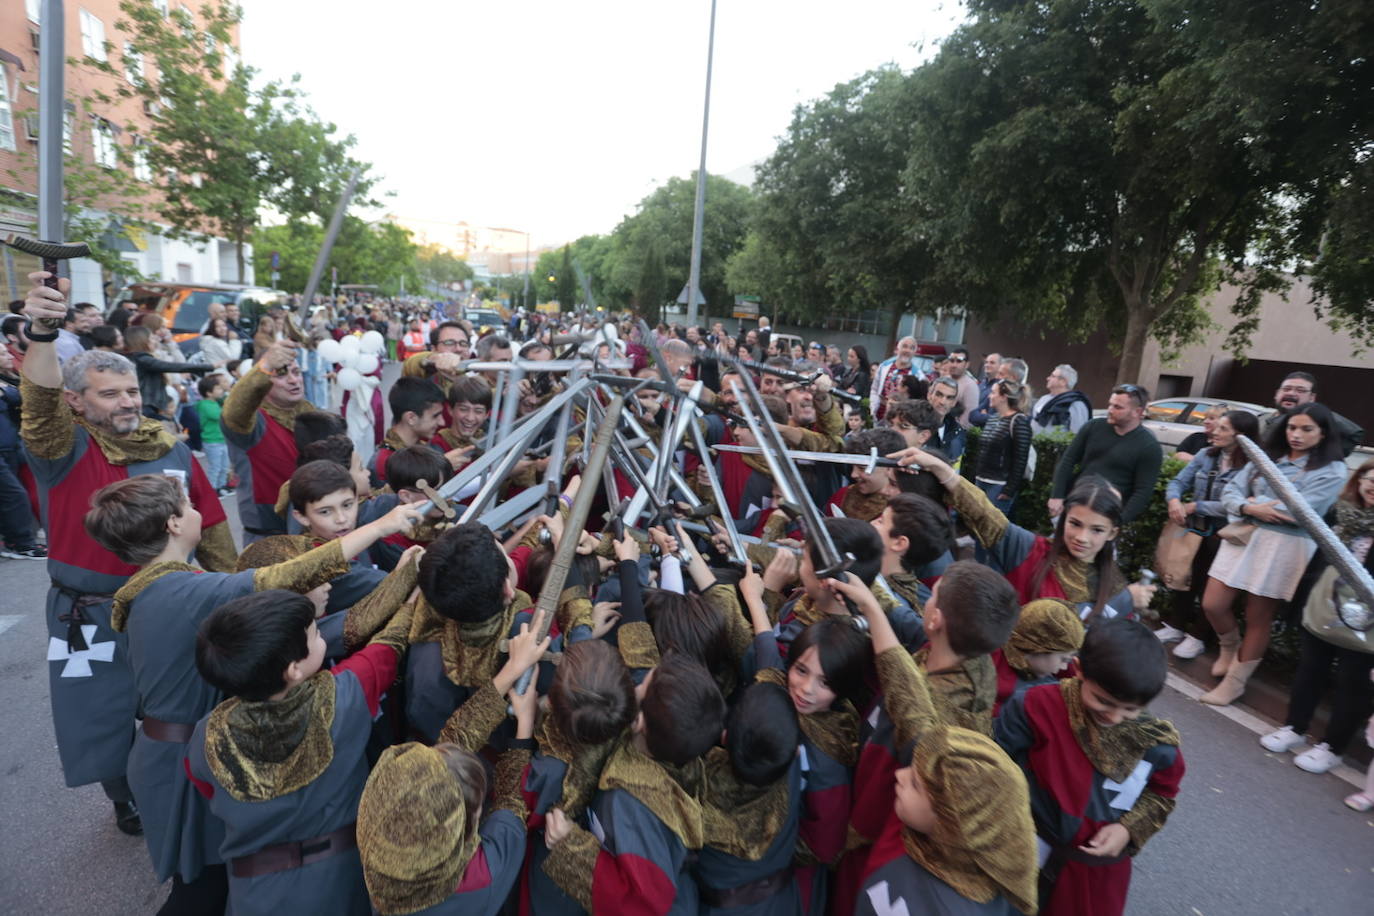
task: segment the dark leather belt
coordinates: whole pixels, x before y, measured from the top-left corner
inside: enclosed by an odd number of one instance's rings
[[[155,740],[163,742],[184,744],[190,741],[194,733],[195,725],[182,723],[168,722],[145,716],[142,721],[142,726],[144,734]]]
[[[755,905],[765,901],[782,890],[793,880],[794,872],[793,868],[789,866],[757,880],[729,889],[717,889],[701,886],[700,891],[701,900],[710,907],[724,909]]]
[[[326,835],[302,841],[278,844],[266,847],[253,854],[232,859],[230,864],[232,875],[237,878],[256,878],[312,864],[357,847],[355,821]]]

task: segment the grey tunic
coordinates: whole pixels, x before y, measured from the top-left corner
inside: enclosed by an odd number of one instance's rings
[[[166,722],[193,725],[222,701],[221,693],[201,678],[195,664],[195,638],[201,622],[220,605],[254,592],[254,570],[233,574],[181,571],[168,573],[147,586],[132,602],[127,624],[130,658],[143,714]],[[146,840],[159,881],[177,873],[186,881],[195,880],[204,865],[221,863],[217,850],[223,838],[223,825],[184,775],[185,744],[153,740],[140,729],[128,758],[128,778],[142,815]]]

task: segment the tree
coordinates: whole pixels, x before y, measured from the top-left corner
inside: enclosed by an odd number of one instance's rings
[[[120,9],[126,18],[115,27],[130,36],[131,49],[142,57],[150,75],[120,83],[119,96],[142,99],[150,122],[140,154],[156,179],[157,193],[147,200],[155,216],[170,225],[169,235],[204,242],[217,233],[235,244],[239,282],[244,282],[247,259],[245,248],[264,207],[271,207],[289,218],[328,218],[348,176],[358,164],[347,155],[354,138],[334,139],[335,127],[318,121],[293,85],[274,82],[255,86],[255,70],[226,57],[232,31],[242,15],[237,6],[207,4],[199,10],[200,21],[185,7],[177,7],[166,19],[154,5],[140,0],[121,0]],[[361,204],[374,179],[363,177],[354,200]],[[113,72],[108,63],[96,65]]]
[[[453,283],[460,283],[473,277],[474,272],[467,262],[459,258],[446,248],[433,244],[419,248],[417,255],[419,277],[426,290],[431,292],[448,291]]]
[[[755,185],[759,198],[750,236],[734,265],[730,287],[735,293],[757,295],[797,315],[819,320],[843,312],[879,309],[900,310],[911,306],[920,277],[927,269],[925,246],[910,232],[900,190],[912,140],[915,97],[910,79],[890,65],[836,86],[826,97],[796,108],[790,126],[775,152],[759,167]]]
[[[556,285],[556,297],[560,305],[560,309],[565,312],[571,312],[576,309],[577,301],[577,280],[572,262],[570,245],[565,245],[562,251]]]
[[[656,325],[660,322],[662,306],[667,297],[667,282],[662,254],[657,240],[649,238],[644,247],[644,259],[641,265],[638,282],[634,292],[634,304],[636,313],[650,325]]]
[[[613,231],[614,249],[611,283],[617,290],[630,291],[638,288],[649,244],[657,244],[662,255],[669,296],[673,297],[688,282],[695,197],[695,176],[687,178],[673,178],[640,201],[635,214],[625,218]],[[725,264],[742,243],[755,198],[749,189],[721,177],[708,175],[703,226],[700,289],[710,307],[723,311],[732,300],[725,281]]]
[[[1316,261],[1328,293],[1348,285],[1334,257],[1350,250],[1338,244],[1322,266],[1321,242],[1333,204],[1353,189],[1352,172],[1368,155],[1374,112],[1368,49],[1373,41],[1371,8],[1354,0],[1315,4],[1222,0],[1201,4],[1170,0],[1054,0],[1034,4],[971,0],[972,20],[946,40],[937,58],[914,73],[914,141],[902,188],[912,234],[930,246],[934,261],[921,286],[931,300],[959,303],[982,315],[1011,314],[1080,337],[1106,326],[1121,350],[1118,379],[1136,380],[1150,335],[1171,348],[1195,340],[1208,322],[1199,300],[1224,279],[1243,288],[1228,346],[1240,355],[1254,330],[1261,292],[1288,289],[1287,268],[1306,269]],[[1339,317],[1368,306],[1359,296],[1331,299]]]
[[[337,269],[340,283],[377,285],[384,294],[396,295],[404,288],[412,292],[422,288],[420,250],[411,240],[409,231],[387,221],[369,224],[356,217],[346,215],[324,271],[324,284],[328,284],[332,269]],[[290,292],[302,292],[323,240],[323,229],[312,222],[296,220],[283,225],[257,230],[252,240],[260,251],[278,251],[281,258],[281,287]]]

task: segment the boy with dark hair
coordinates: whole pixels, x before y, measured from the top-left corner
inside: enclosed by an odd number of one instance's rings
[[[382,696],[394,680],[406,649],[413,605],[401,606],[365,647],[329,671],[321,671],[325,648],[309,601],[292,593],[265,592],[232,601],[213,612],[201,626],[195,652],[201,676],[231,697],[198,723],[187,752],[187,775],[226,827],[220,853],[230,865],[230,910],[236,913],[351,912],[366,908],[367,891],[354,835],[359,800],[368,777],[367,743]],[[532,663],[544,649],[527,631],[512,642],[513,660],[491,691],[510,690],[524,664]]]
[[[1151,717],[1144,708],[1163,689],[1168,667],[1164,648],[1143,623],[1122,618],[1098,620],[1087,633],[1078,657],[1082,676],[1032,688],[1007,700],[996,723],[996,739],[1026,774],[1037,831],[1049,857],[1041,866],[1041,913],[1116,916],[1124,911],[1131,875],[1131,859],[1163,825],[1174,807],[1185,769],[1178,733],[1169,722]]]
[[[778,550],[764,572],[764,601],[771,619],[776,621],[779,650],[786,656],[790,645],[800,632],[826,615],[849,615],[849,611],[823,583],[815,571],[822,565],[814,541],[809,541],[802,551],[799,564],[786,550]],[[848,518],[827,518],[823,520],[840,555],[851,554],[855,559],[849,568],[864,584],[873,588],[876,597],[888,613],[896,616],[894,624],[907,640],[915,641],[922,624],[912,609],[899,607],[887,590],[875,584],[883,558],[883,543],[874,527],[867,522]],[[801,592],[785,601],[781,592],[799,577]]]
[[[856,465],[851,468],[852,483],[836,490],[825,505],[826,512],[832,506],[838,507],[845,517],[871,522],[879,515],[892,499],[902,492],[898,479],[898,469],[890,467],[874,467],[872,471]],[[901,435],[888,427],[855,432],[845,441],[845,449],[849,454],[868,455],[875,449],[879,458],[901,450],[907,446]]]
[[[704,790],[705,764],[702,758],[719,739],[725,716],[725,703],[711,674],[699,662],[670,653],[644,682],[641,709],[632,726],[632,736],[617,747],[603,769],[598,791],[589,808],[595,833],[574,824],[560,808],[548,812],[544,836],[550,852],[542,870],[589,912],[697,914],[698,890],[689,870],[691,854],[701,849],[706,836],[700,799]]]
[[[234,574],[204,572],[184,562],[200,540],[200,516],[171,479],[152,474],[110,483],[95,493],[84,526],[96,541],[125,561],[142,567],[115,595],[112,616],[114,630],[128,633],[130,658],[144,720],[129,757],[129,780],[142,813],[147,842],[160,880],[176,875],[173,895],[185,903],[198,892],[186,885],[202,877],[203,868],[220,864],[217,849],[223,829],[191,792],[182,772],[185,744],[191,738],[195,723],[222,699],[218,690],[197,676],[193,651],[198,625],[218,606],[256,591],[279,588],[305,593],[348,571],[346,553],[363,551],[371,542],[406,523],[414,511],[402,507],[381,520],[284,563]],[[208,884],[219,880],[212,874],[205,876]]]
[[[403,377],[396,380],[388,394],[388,402],[393,420],[372,460],[372,470],[375,486],[386,480],[386,467],[388,459],[398,450],[415,445],[427,445],[434,437],[442,422],[444,395],[437,385],[425,379]]]
[[[705,914],[726,914],[744,906],[755,914],[799,912],[802,903],[792,867],[803,806],[801,802],[802,762],[797,752],[801,732],[795,706],[783,687],[770,683],[754,683],[743,691],[727,715],[724,747],[711,748],[706,759],[706,792],[702,804],[706,837],[695,867]]]
[[[481,436],[492,408],[492,387],[483,379],[476,376],[462,376],[452,382],[448,391],[447,403],[451,417],[450,424],[438,430],[433,443],[447,452],[469,447]]]
[[[899,602],[903,602],[919,616],[931,592],[931,585],[953,561],[950,552],[953,545],[953,531],[948,512],[943,505],[923,496],[903,492],[892,498],[872,523],[882,539],[884,547],[881,569],[881,580]],[[907,645],[914,651],[919,643]]]
[[[288,483],[288,492],[293,520],[302,527],[302,536],[314,547],[344,536],[358,528],[359,499],[354,478],[346,469],[331,460],[318,460],[303,465],[294,472]],[[350,567],[347,573],[334,581],[326,612],[332,614],[348,608],[374,590],[387,574],[364,559],[350,554]]]
[[[885,616],[868,592],[852,579],[843,583],[830,579],[830,587],[851,597],[869,622],[884,707],[894,726],[896,746],[912,749],[908,764],[894,772],[894,802],[885,807],[886,824],[863,862],[863,880],[851,897],[836,900],[836,910],[866,915],[890,913],[1029,914],[1036,912],[1036,845],[1025,779],[1008,755],[984,734],[949,724],[940,717],[922,671],[898,641]]]
[[[412,647],[406,671],[406,719],[417,738],[433,744],[450,715],[474,691],[492,678],[504,655],[503,643],[532,617],[532,600],[516,588],[516,570],[489,528],[475,521],[447,528],[427,549],[420,564],[418,582],[422,594],[410,640]],[[573,566],[561,597],[556,624],[560,633],[570,633],[576,626],[590,626],[592,609]],[[547,690],[548,665],[541,665],[541,692]]]
[[[386,483],[390,493],[384,492],[372,500],[377,504],[376,510],[384,510],[399,503],[414,504],[428,501],[428,496],[417,487],[420,480],[437,489],[454,475],[453,467],[438,450],[426,445],[413,445],[397,451],[386,463]],[[433,510],[422,522],[410,530],[393,535],[375,544],[369,555],[378,568],[388,570],[393,568],[404,550],[413,546],[430,544],[439,534],[433,524],[443,518],[440,510]]]

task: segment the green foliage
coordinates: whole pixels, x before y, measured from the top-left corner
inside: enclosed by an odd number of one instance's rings
[[[424,289],[435,292],[441,292],[447,295],[451,284],[470,279],[475,275],[472,268],[464,261],[442,246],[432,244],[419,248],[416,252],[416,270]]]
[[[637,314],[652,326],[660,322],[662,307],[667,297],[667,283],[662,255],[656,240],[650,239],[644,247],[644,258],[634,296],[634,304]]]
[[[387,295],[397,295],[403,287],[412,292],[422,287],[420,249],[411,240],[409,231],[389,222],[367,223],[355,217],[346,216],[324,272],[320,292],[328,292],[332,268],[337,268],[339,283],[376,285]],[[258,255],[264,262],[271,251],[279,252],[281,260],[281,288],[291,292],[302,292],[323,240],[324,229],[310,222],[295,221],[282,225],[257,230],[252,239]]]
[[[130,134],[143,134],[141,152],[154,179],[142,201],[154,218],[171,226],[168,235],[202,243],[217,234],[236,244],[239,282],[243,282],[247,260],[245,248],[264,208],[271,208],[291,219],[327,219],[356,163],[347,155],[354,138],[335,139],[335,126],[318,121],[294,85],[271,82],[258,86],[253,69],[226,58],[232,29],[240,23],[241,9],[229,4],[206,4],[197,14],[178,6],[167,19],[152,4],[138,0],[121,0],[122,20],[115,24],[144,62],[146,78],[120,79],[117,97],[140,100],[148,114],[148,126],[128,125]],[[373,179],[364,177],[359,183],[354,202],[364,203]],[[127,167],[135,166],[135,147],[120,146]],[[113,75],[110,63],[83,62]]]
[[[571,245],[565,245],[562,250],[560,259],[556,285],[556,297],[560,305],[561,310],[565,312],[572,312],[576,310],[578,299],[576,294],[577,280],[571,257]]]
[[[774,154],[760,166],[755,184],[761,201],[751,228],[757,247],[746,248],[735,268],[733,292],[758,295],[791,314],[813,318],[832,317],[836,312],[909,307],[926,267],[925,242],[907,228],[901,189],[916,116],[912,82],[896,68],[889,65],[837,86],[825,97],[795,109],[792,122]]]

